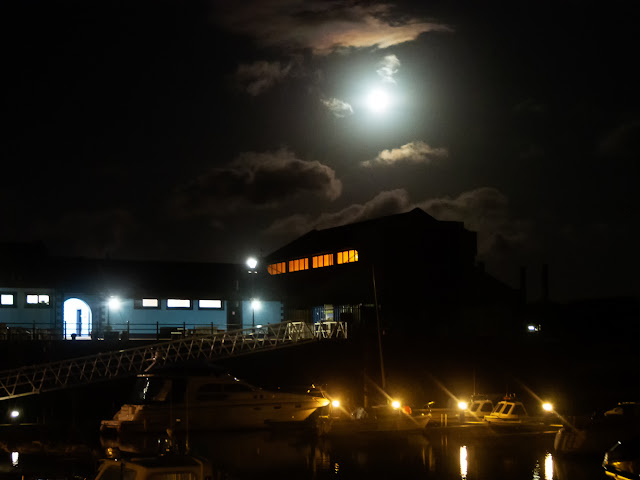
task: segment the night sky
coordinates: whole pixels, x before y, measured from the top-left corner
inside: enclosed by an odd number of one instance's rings
[[[236,1],[34,1],[2,2],[4,139],[0,197],[3,206],[0,241],[42,241],[52,254],[124,259],[241,262],[250,254],[265,255],[309,231],[421,208],[438,219],[461,221],[478,235],[478,258],[491,274],[517,288],[521,265],[528,267],[531,300],[537,299],[541,266],[548,263],[550,296],[556,301],[640,294],[638,163],[640,151],[640,75],[638,71],[638,16],[631,1],[372,2],[278,0]]]

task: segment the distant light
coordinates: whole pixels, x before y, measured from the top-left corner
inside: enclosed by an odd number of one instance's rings
[[[14,467],[18,467],[19,463],[19,452],[15,451],[11,453],[11,458],[12,466]]]
[[[246,261],[246,266],[247,264],[248,268],[252,270],[256,268],[258,263],[257,259],[254,257],[249,257]]]
[[[255,326],[257,327],[256,328],[260,329],[261,327],[262,329],[263,325],[259,324]]]
[[[529,332],[537,332],[539,329],[539,327],[535,325],[528,325],[527,328]]]
[[[114,296],[111,296],[108,301],[108,306],[110,310],[119,310],[121,306],[121,302],[119,298]]]
[[[545,402],[547,403],[543,403],[542,407],[545,411],[549,412],[553,411],[553,406],[551,403]]]
[[[391,404],[392,408],[397,409],[399,409],[401,405],[399,401],[395,400],[393,400]]]
[[[336,408],[340,407],[340,401],[338,400],[333,400],[331,404],[332,404],[332,407]]]
[[[262,305],[260,300],[255,299],[251,301],[251,307],[254,311],[258,311],[260,310]]]
[[[12,410],[10,413],[10,417],[16,419],[14,418],[18,418],[20,416],[20,412],[17,410]]]
[[[458,408],[461,410],[466,410],[468,407],[468,403],[464,401],[460,401],[458,404]]]

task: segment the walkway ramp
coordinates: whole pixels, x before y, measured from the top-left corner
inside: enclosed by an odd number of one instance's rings
[[[94,355],[13,369],[0,372],[0,400],[4,400],[103,381],[137,375],[155,368],[197,359],[206,360],[215,360],[282,348],[290,346],[330,339],[347,338],[346,324],[342,322],[324,322],[313,324],[302,322],[285,322],[234,331],[188,336],[177,339],[128,349],[99,353]]]

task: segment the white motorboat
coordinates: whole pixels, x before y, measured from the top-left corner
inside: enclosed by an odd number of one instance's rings
[[[495,425],[519,425],[531,421],[525,407],[522,402],[510,398],[506,398],[498,403],[497,404],[489,415],[485,415],[484,419],[487,423]]]
[[[106,434],[113,433],[164,432],[168,429],[177,431],[254,429],[267,427],[280,423],[301,422],[308,419],[316,410],[329,404],[329,400],[318,394],[293,393],[263,390],[228,374],[211,372],[194,374],[140,374],[134,389],[134,399],[121,407],[112,419],[101,421],[101,433]]]

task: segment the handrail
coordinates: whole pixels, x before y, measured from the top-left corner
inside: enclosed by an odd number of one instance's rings
[[[100,353],[92,355],[9,370],[0,371],[0,400],[4,400],[91,383],[136,375],[155,368],[196,359],[209,360],[226,358],[327,339],[347,338],[347,325],[343,322],[323,322],[312,324],[301,322],[285,322],[212,334],[195,334],[174,340],[121,350]]]

